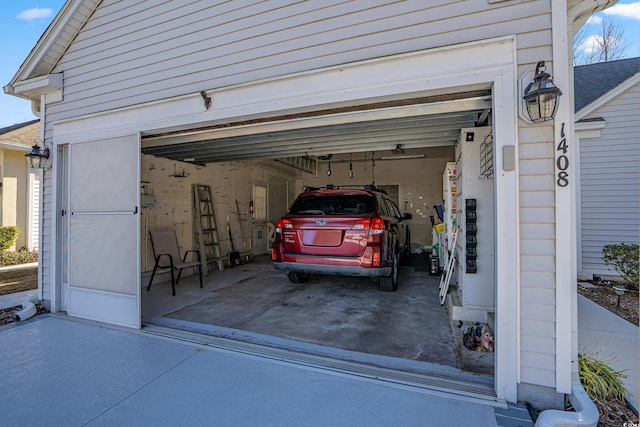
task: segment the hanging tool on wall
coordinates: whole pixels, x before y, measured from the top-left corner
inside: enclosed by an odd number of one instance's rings
[[[233,267],[239,265],[241,265],[241,257],[239,252],[235,250],[235,249],[231,232],[229,220],[229,215],[227,215],[227,228],[230,241],[231,252],[229,254],[229,267]]]
[[[244,256],[246,261],[248,262],[250,261],[246,241],[244,236],[243,229],[242,220],[240,212],[238,200],[236,198],[235,200],[236,208],[239,224],[243,248],[243,254]]]

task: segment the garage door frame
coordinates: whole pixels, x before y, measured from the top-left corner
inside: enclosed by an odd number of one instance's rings
[[[212,109],[204,110],[200,92],[72,120],[54,123],[54,141],[70,142],[109,138],[139,133],[155,133],[274,116],[381,101],[413,98],[430,94],[460,91],[480,85],[490,86],[492,90],[495,154],[495,203],[502,208],[496,210],[496,349],[495,388],[498,399],[517,401],[520,350],[519,289],[518,167],[506,172],[503,168],[503,147],[514,147],[517,160],[517,67],[515,37],[509,36],[489,40],[380,58],[208,91],[213,100]]]

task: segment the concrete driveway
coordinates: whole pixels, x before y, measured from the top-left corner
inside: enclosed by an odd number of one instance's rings
[[[126,330],[50,316],[39,316],[28,321],[0,328],[0,357],[3,361],[1,378],[4,394],[0,402],[0,425],[7,426],[269,426],[362,426],[385,425],[420,426],[428,425],[447,426],[476,425],[497,426],[499,420],[511,420],[511,413],[523,414],[522,408],[502,408],[461,399],[452,399],[430,393],[426,390],[402,386],[389,382],[305,366],[298,363],[159,337],[139,331]]]

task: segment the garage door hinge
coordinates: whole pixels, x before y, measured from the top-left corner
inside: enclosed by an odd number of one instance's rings
[[[138,212],[138,207],[136,206],[134,210],[133,214],[137,214]]]

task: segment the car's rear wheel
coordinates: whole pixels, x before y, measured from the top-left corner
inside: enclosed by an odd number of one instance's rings
[[[391,273],[387,276],[379,277],[378,281],[379,287],[382,291],[389,292],[393,292],[397,290],[398,282],[399,253],[398,253],[397,249],[393,256],[393,260]]]
[[[292,272],[288,272],[287,275],[288,278],[292,283],[299,284],[308,282],[310,278],[310,274],[308,273]]]

